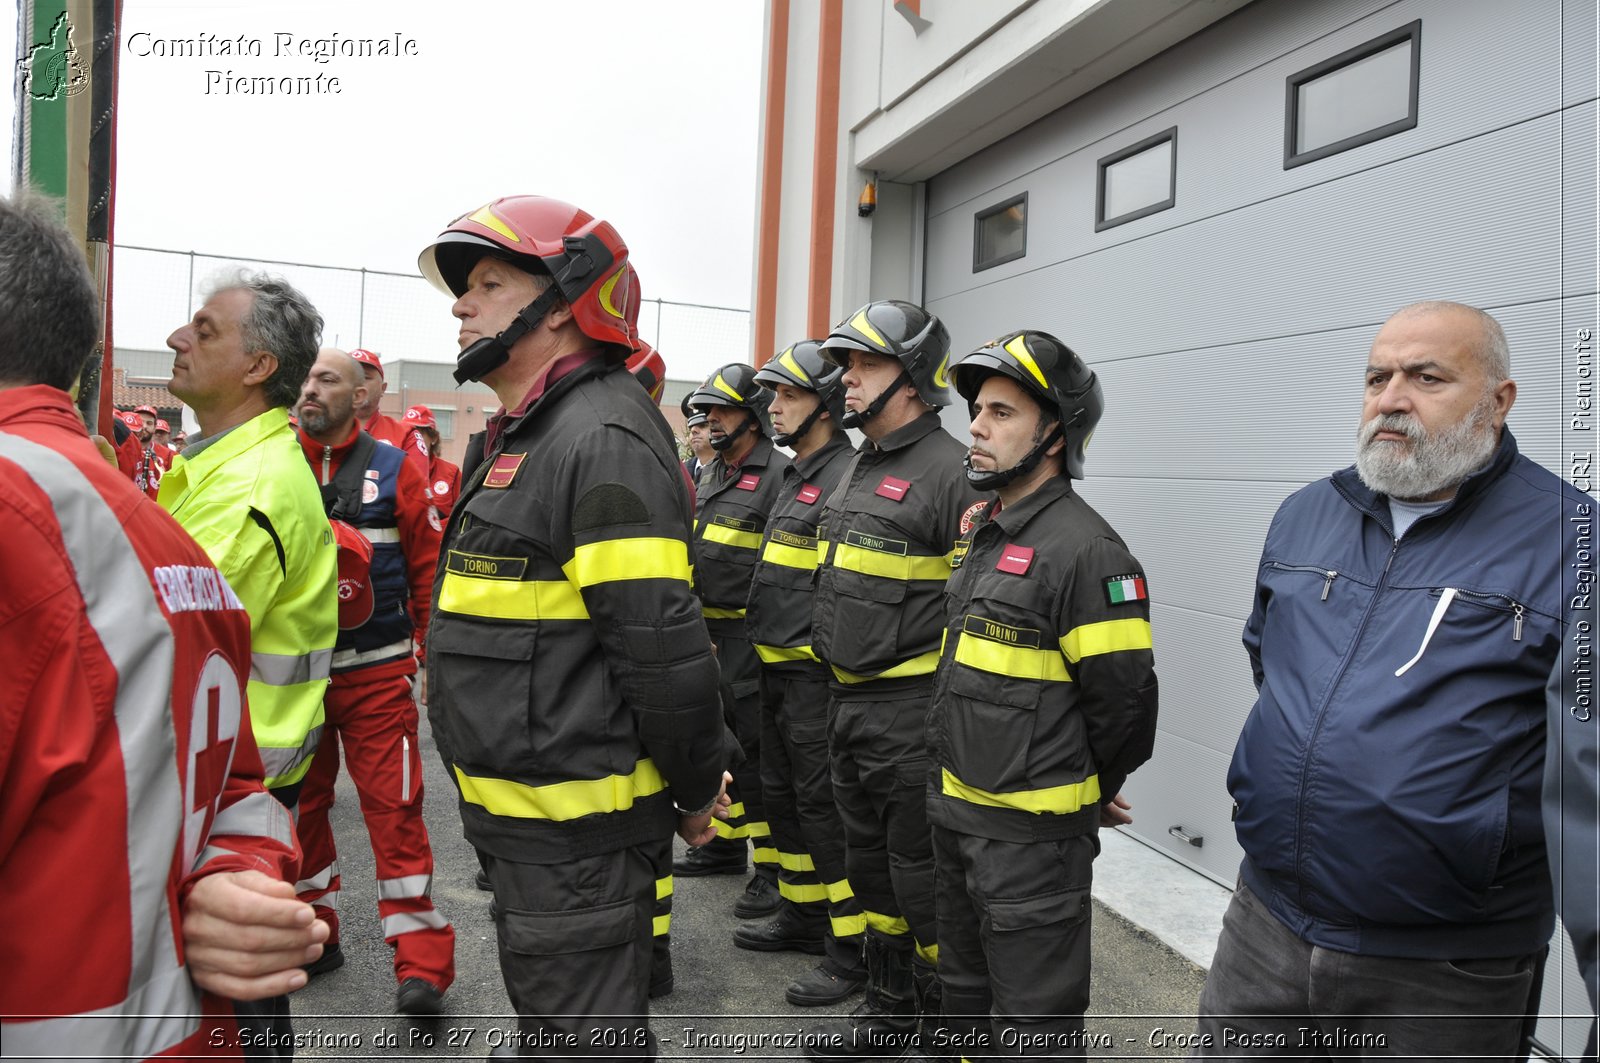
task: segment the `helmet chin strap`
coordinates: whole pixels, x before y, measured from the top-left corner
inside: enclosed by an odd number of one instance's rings
[[[509,360],[511,349],[517,341],[538,325],[560,296],[559,284],[552,283],[544,292],[521,310],[507,328],[494,337],[480,338],[459,354],[453,376],[458,385],[471,381],[477,382]]]
[[[889,400],[902,386],[913,383],[909,370],[902,368],[902,372],[893,384],[888,387],[866,408],[859,411],[847,410],[841,420],[841,424],[848,428],[857,428],[864,422],[880,414]]]
[[[1052,431],[1048,433],[1042,441],[1035,445],[1023,459],[1010,469],[1001,471],[983,471],[974,469],[971,464],[971,452],[963,461],[969,483],[978,490],[997,490],[1030,473],[1040,464],[1049,448],[1064,437],[1065,429],[1058,420]]]
[[[806,435],[824,412],[825,404],[819,394],[816,406],[795,431],[783,434],[774,434],[773,441],[780,446],[789,446]]]
[[[724,451],[734,444],[745,432],[749,431],[756,420],[755,415],[746,411],[747,417],[733,431],[720,437],[711,437],[710,444],[714,450],[720,452]]]

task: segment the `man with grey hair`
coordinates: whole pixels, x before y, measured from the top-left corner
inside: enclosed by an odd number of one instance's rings
[[[1258,691],[1227,774],[1245,861],[1200,1001],[1197,1056],[1524,1058],[1527,1052],[1554,918],[1540,811],[1547,681],[1566,635],[1563,577],[1593,519],[1590,498],[1521,454],[1505,421],[1516,397],[1503,330],[1487,313],[1456,303],[1428,302],[1402,308],[1378,330],[1368,361],[1356,464],[1295,493],[1281,505],[1268,533],[1244,640]]]
[[[162,479],[158,501],[206,549],[250,615],[252,663],[247,695],[270,790],[291,809],[320,738],[324,716],[323,701],[337,629],[336,550],[318,489],[287,416],[317,355],[322,319],[303,294],[281,279],[241,271],[218,282],[192,320],[167,338],[175,354],[169,390],[194,410],[200,431]]]

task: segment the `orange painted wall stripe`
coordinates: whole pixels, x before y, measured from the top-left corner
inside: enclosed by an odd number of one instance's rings
[[[813,157],[810,257],[807,314],[808,336],[826,336],[831,324],[830,308],[835,218],[839,116],[843,0],[823,0],[818,48],[815,137]]]
[[[778,291],[780,214],[783,161],[783,140],[786,103],[787,58],[790,14],[790,0],[771,0],[769,34],[767,45],[768,64],[765,95],[766,100],[761,161],[762,176],[756,238],[758,243],[756,291],[753,318],[753,365],[762,366],[776,351],[775,325]]]

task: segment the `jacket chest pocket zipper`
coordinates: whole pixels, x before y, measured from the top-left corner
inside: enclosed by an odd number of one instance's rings
[[[1311,566],[1304,566],[1290,565],[1270,560],[1267,564],[1271,567],[1281,571],[1303,572],[1316,574],[1324,578],[1324,582],[1320,600],[1327,601],[1334,581],[1338,575],[1337,570],[1326,570]]]
[[[1501,594],[1455,590],[1455,595],[1464,601],[1492,611],[1513,614],[1513,641],[1521,642],[1526,608],[1508,596]],[[1437,595],[1444,593],[1441,589],[1429,593]]]

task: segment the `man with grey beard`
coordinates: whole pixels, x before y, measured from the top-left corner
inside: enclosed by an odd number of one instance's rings
[[[1458,303],[1428,302],[1402,308],[1377,332],[1368,361],[1356,464],[1297,492],[1282,504],[1269,530],[1244,638],[1259,695],[1237,743],[1228,777],[1245,861],[1200,1001],[1196,1056],[1525,1058],[1554,920],[1540,809],[1545,723],[1545,683],[1563,645],[1578,549],[1592,535],[1592,500],[1521,454],[1505,421],[1516,397],[1504,332],[1490,315]]]

